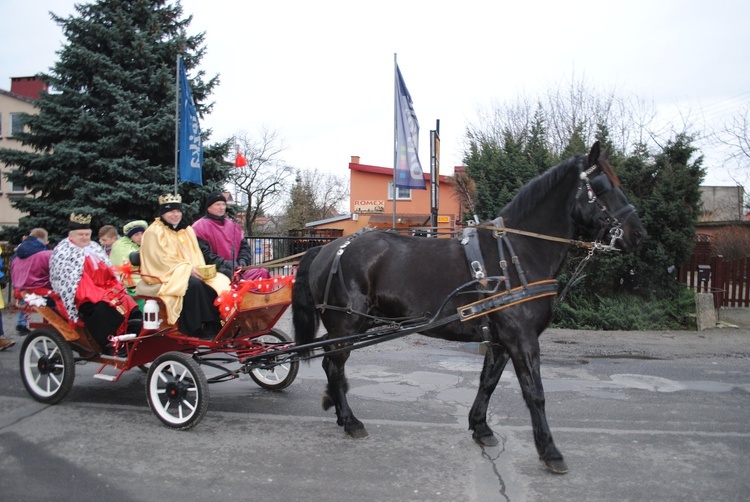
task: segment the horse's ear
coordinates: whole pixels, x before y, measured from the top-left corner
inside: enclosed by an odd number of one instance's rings
[[[592,147],[588,157],[588,166],[590,167],[596,165],[598,161],[600,154],[600,144],[597,140]]]

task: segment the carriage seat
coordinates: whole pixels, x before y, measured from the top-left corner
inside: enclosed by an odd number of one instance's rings
[[[136,284],[135,288],[135,292],[136,296],[151,298],[158,298],[158,293],[161,287],[161,283],[151,284],[146,283],[145,281],[141,280]]]
[[[26,304],[23,308],[36,312],[43,318],[43,324],[51,325],[56,330],[69,342],[74,344],[79,348],[90,353],[100,353],[101,349],[98,344],[88,332],[85,328],[82,323],[73,323],[69,318],[61,302],[59,294],[53,290],[49,289],[34,289],[28,290],[16,291],[17,298],[24,299],[27,294],[36,294],[53,300],[55,306],[34,306]]]

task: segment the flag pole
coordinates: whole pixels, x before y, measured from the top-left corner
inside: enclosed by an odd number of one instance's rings
[[[397,116],[398,112],[398,90],[397,61],[397,53],[394,53],[394,133],[393,146],[394,150],[393,171],[393,204],[392,229],[396,230],[396,201],[397,197],[396,178],[396,171],[398,159],[398,120]]]
[[[234,179],[234,199],[235,205],[238,204],[239,200],[239,190],[237,178],[236,176]],[[237,169],[237,157],[239,153],[239,150],[237,138],[236,134],[234,138],[235,140],[235,169]]]
[[[176,77],[175,81],[176,87],[175,112],[175,162],[174,185],[174,194],[177,195],[178,191],[179,167],[179,138],[180,126],[179,115],[180,93],[180,75],[179,71],[180,63],[180,57],[179,53],[176,57]]]

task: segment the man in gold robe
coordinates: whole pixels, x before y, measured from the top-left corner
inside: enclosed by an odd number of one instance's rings
[[[228,276],[218,273],[212,278],[205,278],[198,267],[206,265],[193,230],[183,219],[181,199],[180,195],[165,195],[159,197],[159,216],[144,232],[141,245],[141,276],[143,281],[150,284],[162,283],[157,296],[165,303],[168,324],[177,324],[180,331],[186,335],[204,338],[212,338],[221,328],[218,310],[213,303],[217,295],[229,289],[230,283]]]

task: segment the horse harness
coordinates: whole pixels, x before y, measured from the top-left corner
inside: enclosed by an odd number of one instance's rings
[[[491,313],[524,302],[548,296],[554,296],[557,292],[557,281],[553,279],[539,281],[528,283],[525,273],[509,239],[502,218],[493,219],[492,236],[496,239],[500,266],[502,275],[498,277],[488,277],[479,244],[479,234],[475,225],[464,229],[461,243],[473,277],[481,288],[477,292],[491,295],[470,304],[463,306],[458,309],[460,320],[465,321]],[[508,263],[505,252],[506,247],[510,256],[521,285],[515,288],[511,287]],[[487,289],[489,282],[497,283],[491,291]],[[502,283],[504,291],[496,293]]]
[[[492,220],[490,225],[473,225],[463,230],[461,242],[472,276],[472,280],[453,291],[429,322],[427,317],[383,318],[354,310],[347,294],[347,305],[343,307],[327,304],[334,274],[338,276],[340,288],[346,294],[347,290],[340,264],[341,256],[355,238],[373,229],[365,228],[349,236],[336,252],[328,274],[322,303],[315,306],[322,312],[329,309],[369,318],[384,324],[393,324],[399,329],[403,323],[426,322],[420,329],[429,329],[458,320],[463,322],[481,317],[481,332],[484,346],[501,344],[492,340],[492,336],[487,315],[494,312],[529,301],[557,295],[558,285],[554,278],[529,283],[516,253],[507,234],[515,234],[568,244],[589,250],[587,255],[577,268],[560,297],[562,299],[570,286],[596,250],[610,251],[616,250],[615,243],[624,236],[618,217],[635,213],[635,208],[629,204],[612,214],[597,197],[612,189],[612,182],[604,172],[590,180],[588,176],[597,166],[581,172],[580,192],[585,185],[589,203],[597,203],[607,219],[607,223],[594,242],[589,242],[563,238],[505,227],[502,216]],[[490,230],[496,240],[502,276],[488,277],[479,244],[479,229]],[[471,292],[486,296],[476,301],[459,307],[456,314],[435,320],[449,300],[457,294]],[[521,285],[516,287],[511,286],[506,247]],[[610,228],[610,244],[603,244],[600,240],[606,228]],[[416,331],[416,327],[405,328],[405,335]],[[466,291],[470,286],[475,286],[474,291]],[[494,283],[494,287],[489,288],[490,283]]]

